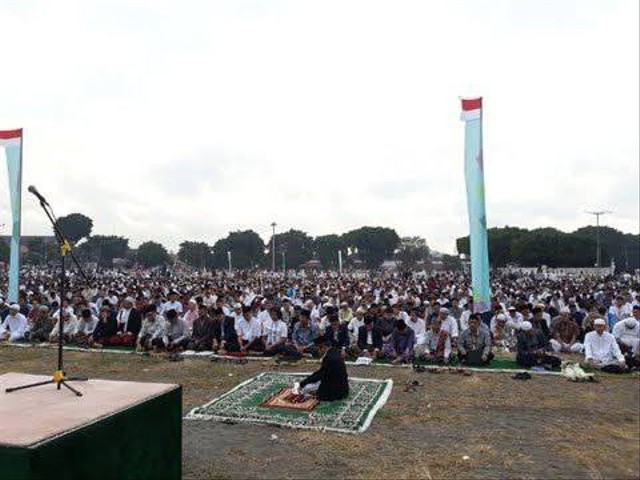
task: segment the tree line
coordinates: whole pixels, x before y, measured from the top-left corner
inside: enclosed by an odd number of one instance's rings
[[[594,226],[583,227],[573,232],[568,233],[552,228],[526,229],[508,226],[503,228],[488,228],[488,243],[490,264],[494,267],[504,267],[511,264],[526,267],[538,267],[544,265],[551,267],[590,267],[596,265],[598,227]],[[610,227],[600,227],[601,266],[609,266],[613,260],[617,268],[624,270],[632,270],[640,268],[640,235],[626,234]],[[469,236],[456,239],[457,252],[469,255]]]

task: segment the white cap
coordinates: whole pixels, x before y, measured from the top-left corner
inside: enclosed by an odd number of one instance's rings
[[[439,309],[439,313],[444,313],[448,314],[449,313],[449,309],[448,309],[444,307],[443,307]]]
[[[560,313],[570,313],[570,311],[569,307],[565,307],[567,306],[560,308]]]
[[[497,320],[502,320],[502,321],[506,320],[506,316],[503,314],[498,314],[496,317]]]
[[[10,306],[10,310],[15,310],[19,311],[20,310],[20,306],[17,304],[13,304]]]
[[[529,321],[523,321],[521,325],[521,330],[526,331],[528,331],[532,329],[533,327],[531,322]]]
[[[594,325],[606,325],[606,323],[604,319],[600,318],[596,318],[594,322]]]
[[[241,309],[242,307],[243,306],[239,303],[235,303],[234,305],[234,309]]]

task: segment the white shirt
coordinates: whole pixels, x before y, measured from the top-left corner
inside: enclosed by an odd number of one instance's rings
[[[592,331],[586,334],[584,343],[586,360],[593,359],[598,363],[606,365],[616,361],[623,362],[624,358],[614,336],[606,331],[599,335],[596,331]]]
[[[364,325],[364,318],[360,319],[356,316],[352,318],[347,327],[352,339],[357,339],[359,328]]]
[[[426,340],[426,324],[424,320],[418,317],[415,322],[410,318],[406,323],[408,327],[414,331],[416,342],[419,345],[423,344]]]
[[[274,344],[282,340],[287,338],[288,332],[287,324],[280,320],[276,322],[270,319],[263,325],[263,330],[266,337],[266,345],[269,346]]]
[[[11,333],[11,340],[15,340],[23,338],[26,332],[29,331],[29,325],[27,320],[25,316],[18,312],[15,316],[7,315],[4,320],[0,326],[0,335],[1,335],[8,331]]]
[[[117,319],[118,328],[121,324],[122,325],[124,326],[123,331],[127,331],[126,329],[130,313],[131,313],[131,309],[125,309],[123,308],[118,312]]]
[[[74,315],[70,316],[68,321],[63,322],[63,335],[72,335],[76,333],[78,324],[77,319]],[[60,320],[58,320],[55,325],[50,334],[50,339],[56,338],[59,332],[59,324]]]
[[[262,328],[261,324],[256,317],[251,317],[251,321],[247,321],[245,316],[239,317],[236,323],[236,331],[239,337],[241,336],[244,341],[252,342],[254,339],[262,336]]]
[[[162,305],[162,309],[160,313],[165,313],[172,309],[176,311],[176,313],[180,314],[183,313],[183,307],[181,303],[177,301],[171,302],[172,301],[167,301]]]
[[[441,324],[441,328],[449,333],[451,338],[458,338],[459,334],[457,322],[454,317],[448,316]]]
[[[93,331],[97,325],[99,319],[93,315],[88,319],[82,317],[78,322],[76,333],[82,333],[86,335],[92,335]]]
[[[618,321],[628,317],[632,317],[632,307],[630,303],[625,303],[622,307],[618,307],[615,305],[611,305],[609,309],[609,313],[615,316]]]
[[[626,321],[630,319],[626,319],[617,322],[612,329],[612,333],[615,338],[626,343],[630,344],[634,341],[638,341],[640,338],[640,322],[634,319],[635,323],[633,328],[628,328],[626,325]]]
[[[464,330],[468,329],[468,321],[471,314],[473,313],[472,310],[467,309],[462,312],[459,322],[460,324],[460,331],[464,331]]]

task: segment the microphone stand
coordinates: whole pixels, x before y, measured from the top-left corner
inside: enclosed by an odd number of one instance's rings
[[[58,358],[57,369],[50,380],[42,381],[15,387],[6,388],[5,393],[56,383],[58,391],[62,385],[79,397],[84,395],[68,383],[72,381],[88,381],[88,377],[67,377],[63,368],[63,303],[66,297],[66,272],[65,259],[69,253],[87,283],[90,283],[72,252],[70,244],[58,227],[53,211],[49,212],[47,208],[48,204],[43,198],[37,195],[40,201],[41,206],[52,224],[59,249],[61,262],[60,287],[60,301],[58,323]]]

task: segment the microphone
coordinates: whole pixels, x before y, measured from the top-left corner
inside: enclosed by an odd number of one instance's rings
[[[46,205],[49,205],[45,198],[39,193],[35,186],[32,185],[28,187],[28,191],[37,197],[40,201],[42,203]]]

